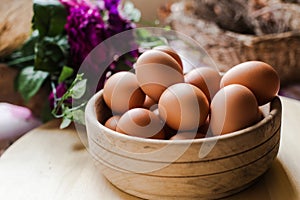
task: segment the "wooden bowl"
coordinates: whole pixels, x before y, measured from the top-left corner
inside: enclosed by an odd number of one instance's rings
[[[151,199],[215,199],[224,197],[240,191],[249,186],[269,168],[277,154],[279,148],[280,138],[281,114],[281,102],[277,96],[270,104],[270,108],[268,113],[261,121],[254,125],[245,129],[221,136],[207,138],[188,140],[163,140],[147,139],[130,136],[113,131],[102,125],[111,115],[111,112],[104,102],[101,90],[91,98],[86,107],[86,123],[89,145],[89,150],[92,155],[98,162],[105,177],[114,185],[125,192],[142,198]]]

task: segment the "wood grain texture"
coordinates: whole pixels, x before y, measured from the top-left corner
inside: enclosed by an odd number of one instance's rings
[[[63,130],[58,129],[60,121],[55,120],[41,127],[30,132],[13,144],[3,155],[0,159],[0,195],[1,199],[12,200],[26,199],[27,200],[79,200],[83,199],[96,200],[102,199],[117,200],[135,200],[140,199],[120,191],[111,185],[102,175],[101,170],[86,150],[80,148],[81,144],[76,132],[73,127]],[[300,102],[282,97],[283,113],[281,132],[281,141],[278,155],[271,167],[262,177],[249,188],[229,197],[223,199],[228,200],[250,200],[254,199],[275,200],[289,199],[290,200],[300,200],[300,169],[299,162],[300,148],[299,144],[300,138],[300,126],[299,122],[300,108]]]
[[[278,149],[278,144],[266,155],[254,162],[242,167],[232,170],[226,171],[226,172],[209,175],[186,177],[184,176],[178,177],[153,176],[146,174],[139,174],[123,171],[111,166],[102,167],[102,172],[114,185],[129,193],[143,198],[150,199],[215,199],[227,196],[235,193],[254,181],[266,171],[273,160],[276,157]]]
[[[54,120],[29,133],[13,144],[0,159],[0,195],[1,199],[12,200],[21,200],[19,199],[34,200],[46,199],[53,200],[85,200],[83,199],[96,200],[102,199],[104,194],[108,195],[109,199],[123,199],[130,198],[130,196],[120,192],[110,185],[101,174],[93,160],[82,144],[73,126],[67,129],[62,130],[58,129],[60,122],[59,120]]]
[[[148,171],[147,174],[159,176],[166,176],[170,177],[179,176],[194,176],[211,174],[220,173],[226,171],[235,169],[246,165],[259,159],[267,154],[273,148],[279,144],[280,136],[279,130],[272,138],[263,144],[258,147],[242,153],[232,156],[224,158],[214,160],[210,160],[194,162],[180,162],[166,163],[146,161],[142,160],[125,157],[114,153],[106,149],[102,148],[91,140],[89,144],[90,152],[94,154],[95,157],[104,161],[106,165],[118,168],[125,171],[130,172],[142,173]]]
[[[279,99],[276,98],[272,103],[271,108],[271,113],[258,123],[250,127],[237,132],[221,136],[202,139],[198,139],[190,141],[184,140],[179,141],[157,140],[138,138],[120,134],[105,127],[97,121],[97,119],[101,122],[105,121],[111,113],[105,105],[102,96],[102,91],[100,91],[91,99],[87,107],[87,113],[86,118],[89,138],[97,142],[100,146],[117,154],[136,159],[159,162],[174,162],[174,152],[182,152],[182,155],[176,158],[176,162],[192,162],[216,159],[231,156],[251,149],[263,143],[275,134],[279,128],[281,123],[281,105]],[[199,157],[199,151],[202,148],[210,148],[210,146],[214,146],[205,157]]]
[[[31,21],[33,13],[33,9],[32,8],[33,4],[33,0],[1,0],[0,13],[0,57],[6,55],[10,53],[21,45],[28,37],[30,33],[31,25]]]
[[[279,98],[274,98],[270,104],[270,109],[264,119],[252,126],[242,130],[229,134],[216,137],[206,138],[191,140],[174,141],[170,140],[152,140],[124,135],[111,130],[102,125],[102,124],[111,112],[106,106],[103,99],[102,90],[91,98],[86,107],[86,122],[90,153],[105,167],[102,171],[109,181],[124,191],[142,198],[152,199],[199,198],[206,199],[210,198],[214,199],[223,197],[238,191],[253,182],[267,170],[276,156],[279,148],[281,117],[281,103]],[[200,149],[208,143],[212,146],[211,151],[208,150],[207,154],[204,158],[199,156]]]

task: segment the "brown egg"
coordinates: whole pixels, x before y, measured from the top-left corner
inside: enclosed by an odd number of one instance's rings
[[[158,101],[161,95],[166,88],[174,84],[184,82],[184,79],[182,69],[175,59],[166,53],[156,50],[148,50],[141,55],[137,60],[135,66],[136,74],[139,85],[146,94],[155,101]]]
[[[158,107],[154,105],[157,105],[157,102],[156,102],[148,96],[146,94],[145,100],[143,106],[145,108],[153,111],[154,110]]]
[[[208,117],[204,124],[197,129],[198,130],[186,131],[171,131],[172,135],[171,136],[170,133],[168,138],[171,140],[191,139],[205,138],[209,127],[209,117]],[[165,133],[167,136],[167,133],[165,128]],[[168,130],[170,130],[170,128],[167,129]],[[171,130],[173,130],[172,128]]]
[[[205,138],[206,135],[202,133],[199,133],[191,131],[189,132],[179,132],[175,135],[170,138],[170,140],[179,140],[194,139]]]
[[[187,73],[184,77],[185,78],[185,82],[194,85],[203,91],[209,101],[210,101],[220,88],[220,83],[221,77],[218,71],[215,70],[209,67],[200,67],[194,69]]]
[[[180,83],[171,86],[162,94],[158,104],[159,112],[160,115],[163,120],[166,121],[167,125],[176,130],[193,130],[204,124],[207,118],[209,110],[209,103],[204,93],[197,87],[190,84],[184,83]]]
[[[235,66],[229,70],[225,73],[221,80],[220,87],[223,87],[232,84],[240,84],[245,86],[251,90],[256,97],[259,105],[265,104],[273,99],[277,95],[280,85],[280,80],[278,75],[276,71],[269,65],[263,62],[257,61],[248,61]]]
[[[157,108],[151,112],[153,112],[153,113],[159,117],[164,124],[163,130],[164,128],[165,139],[168,139],[176,134],[178,131],[173,129],[168,126],[162,118],[159,113],[159,109]],[[157,105],[158,107],[158,104]]]
[[[219,90],[219,91],[212,100],[211,105],[211,110],[210,127],[213,135],[225,134],[239,130],[247,127],[252,125],[258,121],[259,113],[257,101],[254,95],[247,87],[237,84],[232,84],[225,87]]]
[[[103,90],[103,97],[105,102],[111,110],[115,113],[123,113],[132,108],[144,106],[143,105],[145,99],[145,95],[139,86],[136,78],[135,74],[134,74],[130,72],[118,72],[110,77],[105,84]]]
[[[183,70],[183,66],[182,61],[180,57],[174,49],[168,46],[162,45],[163,46],[158,46],[153,48],[153,50],[158,50],[164,52],[168,54],[176,60]]]
[[[159,114],[158,105],[157,106],[154,110],[150,110],[156,115],[162,120]]]
[[[128,111],[122,115],[118,122],[116,130],[121,133],[122,133],[133,136],[145,138],[160,139],[164,139],[163,123],[162,122],[159,117],[152,112],[146,109],[142,108],[135,108]]]
[[[106,127],[111,129],[112,130],[116,131],[117,124],[120,118],[120,116],[118,115],[116,115],[111,117],[105,122],[104,126],[106,126]]]

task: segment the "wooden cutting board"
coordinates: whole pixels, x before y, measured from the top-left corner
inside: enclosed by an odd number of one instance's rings
[[[82,199],[95,200],[134,200],[138,198],[129,195],[117,189],[113,186],[102,176],[101,171],[97,168],[97,164],[91,157],[82,142],[80,138],[73,126],[67,129],[62,130],[58,129],[60,121],[54,120],[28,133],[12,145],[3,155],[0,159],[0,195],[1,199],[10,200],[17,200],[21,199],[32,200],[78,200]],[[300,149],[300,125],[299,121],[300,111],[300,102],[286,98],[281,97],[283,108],[282,133],[280,148],[278,157],[270,169],[258,182],[248,189],[225,199],[230,200],[250,200],[254,199],[275,200],[289,199],[290,200],[300,200],[300,167],[299,163]]]

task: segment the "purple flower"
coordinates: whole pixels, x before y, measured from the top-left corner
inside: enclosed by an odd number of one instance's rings
[[[65,26],[65,30],[66,30],[70,47],[70,51],[71,61],[70,65],[76,69],[79,67],[85,58],[90,52],[92,49],[106,38],[106,25],[103,20],[100,12],[99,8],[92,4],[88,1],[72,0],[60,0],[63,5],[67,8],[68,13],[67,22]]]
[[[53,89],[53,90],[48,97],[48,99],[52,110],[55,106],[56,102],[55,102],[57,98],[61,98],[65,93],[67,91],[67,87],[65,83],[61,83],[57,85],[55,89]]]
[[[135,24],[134,24],[121,15],[118,8],[119,8],[120,0],[104,0],[105,4],[104,2],[105,7],[108,11],[108,31],[110,32],[110,36],[111,36],[117,33],[134,28],[135,28]]]
[[[121,15],[119,10],[120,0],[98,0],[96,5],[87,0],[59,0],[66,7],[68,14],[67,21],[65,28],[67,34],[70,47],[70,60],[68,65],[77,71],[84,60],[91,51],[99,44],[106,39],[121,32],[134,28],[135,24]],[[120,49],[124,49],[121,45],[132,45],[136,49],[138,48],[133,35],[116,42],[118,47],[111,46],[98,48],[93,52],[94,56],[89,56],[89,60],[87,60],[88,76],[93,78],[98,79],[98,74],[103,74],[98,84],[98,90],[102,88],[105,81],[107,79],[106,75],[109,71],[112,75],[115,72],[126,69],[121,69],[117,66],[124,66],[128,69],[132,68],[133,64],[132,58],[137,58],[138,54],[138,50],[132,51],[125,55],[121,55],[118,51]],[[105,66],[100,64],[106,62],[116,55],[120,55],[120,58],[114,62],[106,69],[104,69]],[[100,73],[100,71],[104,71],[104,73]],[[127,40],[126,44],[123,42]],[[125,63],[123,65],[119,63]]]
[[[70,64],[73,68],[78,69],[78,68],[86,57],[96,46],[109,37],[121,32],[134,28],[135,26],[133,23],[121,15],[118,8],[120,4],[120,0],[99,0],[97,6],[93,4],[87,0],[59,0],[67,9],[68,13],[67,22],[65,27],[68,37],[70,48],[70,56],[71,54]],[[104,52],[100,52],[98,59],[105,59],[106,55],[104,50]],[[103,19],[102,13],[106,13],[104,12],[107,11],[108,18],[106,22]]]
[[[104,0],[104,5],[105,7],[108,11],[117,9],[120,3],[120,0]]]

